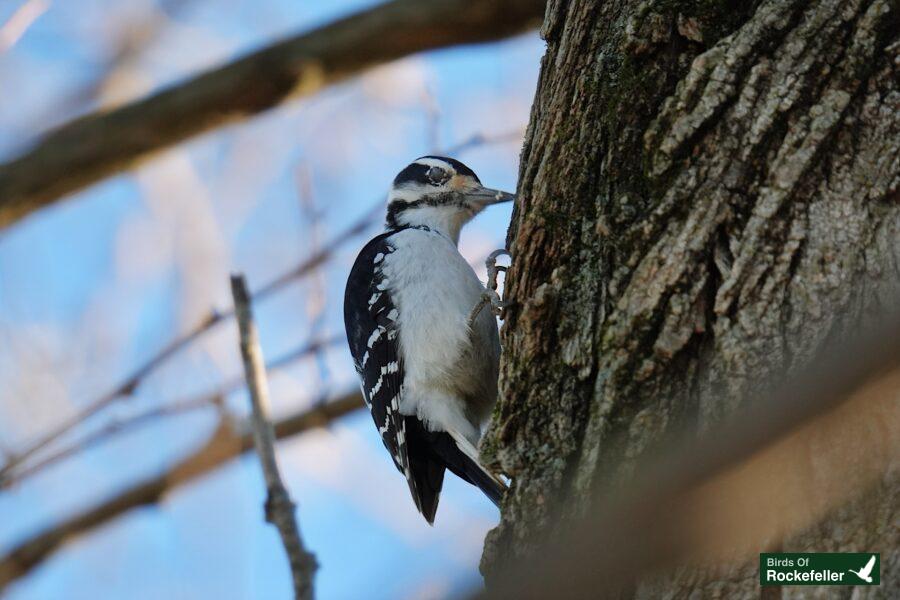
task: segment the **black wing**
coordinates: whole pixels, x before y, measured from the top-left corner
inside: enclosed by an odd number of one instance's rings
[[[417,418],[400,415],[399,408],[403,390],[404,373],[397,337],[397,309],[384,285],[381,269],[384,258],[394,250],[387,238],[394,232],[387,232],[371,240],[359,254],[349,276],[345,293],[344,314],[347,337],[357,371],[361,378],[363,395],[386,448],[390,453],[398,470],[405,476],[417,507],[429,523],[433,522],[442,485],[445,467],[420,448],[410,449],[409,434],[419,432],[422,428]]]

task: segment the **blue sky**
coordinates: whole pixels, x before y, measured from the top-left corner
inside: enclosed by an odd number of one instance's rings
[[[535,33],[501,43],[428,53],[388,65],[310,98],[201,137],[159,155],[136,170],[104,181],[0,233],[0,447],[17,448],[118,383],[126,374],[212,309],[229,307],[228,273],[239,269],[255,287],[291,267],[381,199],[393,176],[411,159],[432,151],[429,103],[438,108],[438,145],[449,147],[473,135],[521,131],[526,124],[543,46]],[[373,2],[296,3],[288,0],[222,3],[194,0],[162,16],[151,1],[86,0],[78,3],[52,2],[12,48],[0,52],[0,85],[9,92],[0,106],[0,158],[8,160],[49,126],[89,109],[123,102],[295,31],[310,28]],[[449,476],[433,529],[418,515],[367,414],[359,413],[324,429],[282,443],[278,450],[306,540],[322,564],[316,584],[320,598],[435,598],[457,595],[478,582],[477,567],[484,533],[497,522],[497,511],[478,491]],[[7,591],[10,599],[83,598],[288,598],[290,593],[286,563],[275,531],[262,521],[263,486],[256,461],[247,456],[172,494],[160,506],[137,510],[73,542]],[[43,527],[166,467],[205,440],[217,421],[212,410],[160,421],[68,460],[0,494],[0,552]],[[363,238],[344,245],[325,269],[256,307],[264,353],[273,358],[311,338],[311,320],[319,320],[321,335],[342,333],[341,303],[345,278]],[[87,429],[214,388],[240,372],[235,331],[230,324],[214,330],[143,383],[133,399],[119,403],[86,425]],[[274,412],[282,415],[356,386],[348,353],[342,344],[313,360],[271,374]],[[133,59],[102,78],[98,93],[86,103],[62,102],[101,73],[118,33],[161,17],[159,36]],[[514,189],[520,142],[514,141],[475,148],[459,156],[491,187]],[[463,232],[461,251],[476,264],[492,249],[503,246],[510,208],[494,206]],[[305,218],[299,173],[307,173],[310,192],[303,197],[319,219]],[[239,417],[247,411],[243,392],[230,395],[227,406]],[[21,2],[0,5],[1,24]]]

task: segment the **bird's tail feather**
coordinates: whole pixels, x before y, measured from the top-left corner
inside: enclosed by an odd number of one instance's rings
[[[433,524],[439,500],[443,482],[445,466],[426,457],[410,457],[410,476],[407,480],[414,500],[419,511],[429,524]]]
[[[418,509],[429,523],[433,523],[443,482],[444,468],[448,469],[464,480],[478,487],[498,507],[503,494],[507,487],[501,479],[486,469],[478,459],[478,453],[474,446],[466,437],[455,431],[428,431],[419,419],[412,417],[406,417],[406,427],[409,463],[410,468],[407,478],[413,498]]]
[[[459,451],[461,460],[456,461],[459,465],[447,465],[456,472],[455,466],[463,472],[456,474],[476,485],[498,508],[503,494],[507,488],[506,484],[496,475],[483,466],[480,462],[476,448],[469,440],[457,431],[449,430],[448,432]]]

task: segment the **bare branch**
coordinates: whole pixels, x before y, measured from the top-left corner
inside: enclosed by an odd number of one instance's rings
[[[493,41],[517,34],[536,26],[543,15],[544,0],[435,0],[425,3],[415,0],[395,0],[345,18],[311,32],[290,38],[144,99],[110,111],[91,114],[59,127],[25,155],[0,167],[0,227],[5,227],[65,195],[139,163],[153,153],[201,133],[270,109],[288,99],[307,96],[369,68],[421,51],[462,44]]]
[[[134,484],[107,500],[18,544],[0,559],[0,592],[12,581],[25,575],[67,541],[109,522],[137,507],[157,504],[163,500],[165,495],[178,487],[192,482],[253,448],[252,434],[237,432],[229,420],[223,420],[215,432],[203,446],[165,472]],[[363,400],[358,391],[298,413],[274,423],[275,438],[280,439],[291,437],[312,429],[323,426],[363,407]]]
[[[487,134],[480,132],[474,134],[460,142],[443,150],[442,153],[451,156],[455,156],[477,147],[489,145],[497,145],[521,140],[524,134],[524,127],[514,129],[497,133]]]
[[[121,421],[113,421],[68,445],[47,455],[16,469],[0,479],[0,489],[11,488],[58,463],[99,445],[118,435],[122,435],[163,418],[185,414],[215,406],[223,401],[223,396],[215,393],[152,408]]]
[[[318,566],[314,555],[307,550],[302,540],[296,517],[296,506],[289,494],[281,476],[274,450],[275,441],[274,430],[269,417],[269,392],[262,350],[259,342],[257,329],[253,320],[250,296],[243,276],[238,274],[231,277],[231,285],[240,336],[240,346],[246,380],[252,409],[251,426],[256,452],[259,458],[266,484],[267,496],[265,503],[266,520],[277,528],[289,560],[295,595],[298,600],[311,600],[313,596],[313,578]]]

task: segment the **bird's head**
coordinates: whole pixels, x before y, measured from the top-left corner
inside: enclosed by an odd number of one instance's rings
[[[401,171],[394,180],[388,199],[387,226],[393,228],[409,225],[424,225],[445,234],[457,243],[461,227],[489,205],[514,200],[512,194],[484,187],[474,172],[464,164],[452,158],[432,156],[426,156],[418,159]]]

